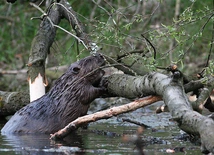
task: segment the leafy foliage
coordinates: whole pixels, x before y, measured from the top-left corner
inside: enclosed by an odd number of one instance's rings
[[[173,63],[177,64],[182,67],[181,69],[187,70],[189,74],[196,73],[205,66],[212,41],[213,21],[213,5],[211,0],[203,1],[196,0],[192,1],[181,1],[179,9],[179,17],[175,18],[176,5],[176,1],[166,0],[160,1],[156,0],[148,1],[87,1],[70,0],[71,5],[77,13],[79,19],[84,25],[87,32],[93,41],[103,48],[102,52],[107,55],[112,57],[130,66],[135,66],[144,69],[145,67],[150,70],[155,70],[156,66],[167,66]],[[7,65],[12,64],[15,69],[15,59],[17,54],[22,54],[23,59],[27,62],[28,56],[28,51],[30,50],[31,42],[37,31],[40,21],[38,20],[30,20],[31,17],[38,17],[42,14],[26,2],[17,2],[12,5],[5,2],[1,2],[0,9],[3,14],[1,19],[0,44],[0,61]],[[78,44],[73,37],[58,29],[56,40],[51,49],[51,56],[54,58],[49,65],[60,65],[70,63],[89,54],[82,45]],[[68,23],[64,21],[59,25],[73,33],[71,26]],[[154,60],[154,49],[151,47],[150,42],[154,46],[157,54],[156,60]],[[144,39],[141,35],[142,33],[148,40]],[[45,10],[45,4],[41,8]],[[214,72],[210,68],[208,72]]]

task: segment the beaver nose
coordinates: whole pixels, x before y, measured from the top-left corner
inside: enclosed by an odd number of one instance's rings
[[[99,53],[100,58],[105,59],[103,55]]]
[[[97,60],[98,60],[101,65],[101,66],[105,65],[105,57],[100,53],[96,53],[94,56],[98,58]]]

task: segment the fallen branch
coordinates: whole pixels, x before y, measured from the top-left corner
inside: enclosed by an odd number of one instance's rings
[[[23,69],[21,70],[0,70],[0,74],[15,74],[13,75],[20,74],[26,74],[27,73],[27,69]]]
[[[6,92],[0,91],[0,105],[1,103],[0,110],[0,115],[2,116],[6,116],[14,114],[15,112],[29,103],[30,101],[29,93],[25,92]]]
[[[143,95],[143,96],[155,94],[163,97],[163,102],[167,105],[173,119],[178,123],[178,127],[186,132],[191,135],[200,136],[202,145],[202,152],[210,152],[214,153],[214,134],[213,130],[214,126],[214,121],[210,118],[202,115],[197,112],[193,111],[192,107],[188,99],[184,90],[183,83],[182,75],[179,71],[175,71],[172,76],[168,76],[160,73],[154,72],[141,77],[122,75],[111,75],[108,79],[108,91],[113,93],[117,96],[120,96],[128,98],[132,98]],[[213,90],[214,86],[213,77],[211,77],[204,85],[206,88],[209,84]]]
[[[130,103],[116,107],[110,108],[110,109],[94,113],[94,114],[87,115],[82,117],[80,117],[67,125],[66,127],[51,135],[50,139],[54,140],[61,139],[62,139],[67,136],[70,132],[74,131],[79,127],[84,124],[97,121],[98,120],[103,119],[107,119],[120,114],[132,111],[145,106],[149,105],[162,99],[160,96],[150,96],[148,97],[142,98]]]
[[[124,122],[127,122],[140,126],[144,128],[150,128],[152,127],[145,124],[137,121],[136,121],[126,118],[122,118],[123,123]]]

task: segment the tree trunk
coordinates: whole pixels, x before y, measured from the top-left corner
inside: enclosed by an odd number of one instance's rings
[[[45,76],[45,63],[47,55],[52,44],[54,40],[57,28],[53,26],[50,22],[50,19],[53,24],[54,24],[58,25],[60,21],[61,17],[58,6],[56,6],[51,8],[48,14],[48,16],[44,16],[44,18],[40,25],[39,29],[37,33],[32,42],[31,51],[28,63],[28,76],[30,88],[30,93],[31,101],[32,101],[40,97],[45,94],[45,89],[44,85],[47,84]]]
[[[63,29],[65,31],[70,34],[74,37],[80,42],[89,50],[92,52],[96,52],[98,50],[98,46],[94,43],[90,42],[88,36],[84,31],[83,27],[81,23],[77,18],[75,13],[70,5],[67,1],[68,0],[62,0],[58,2],[60,3],[55,3],[55,5],[51,5],[50,10],[49,8],[48,13],[43,12],[43,19],[41,23],[38,31],[33,41],[32,42],[31,51],[28,63],[28,76],[30,88],[30,93],[31,101],[32,101],[40,97],[45,94],[45,87],[43,86],[47,85],[47,81],[45,75],[45,62],[50,48],[54,40],[57,28]],[[72,34],[66,30],[58,26],[62,18],[63,18],[67,19],[72,26],[77,36],[76,36]],[[34,5],[36,4],[31,3],[33,6],[40,10],[39,6]]]

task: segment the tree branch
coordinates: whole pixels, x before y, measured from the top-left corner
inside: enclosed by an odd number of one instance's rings
[[[70,123],[64,128],[53,134],[52,133],[50,139],[55,140],[59,139],[63,139],[65,137],[71,132],[75,130],[82,125],[87,123],[94,122],[101,119],[107,119],[120,114],[123,113],[129,112],[137,109],[151,104],[162,99],[158,96],[149,96],[151,97],[147,97],[140,99],[137,100],[128,104],[116,107],[110,108],[110,109],[99,112],[81,117]]]
[[[92,42],[89,38],[87,34],[85,32],[84,27],[77,17],[75,12],[67,1],[68,0],[61,0],[60,3],[55,3],[61,7],[62,16],[66,19],[68,20],[68,21],[72,26],[77,35],[78,39],[75,37],[78,41],[79,41],[84,45],[86,49],[90,50],[91,53],[96,53],[99,49],[99,48],[96,43]]]
[[[24,106],[28,104],[30,101],[29,93],[25,92],[6,92],[0,91],[0,101],[1,105],[0,110],[0,114],[1,116],[5,116],[12,115],[13,114]]]

